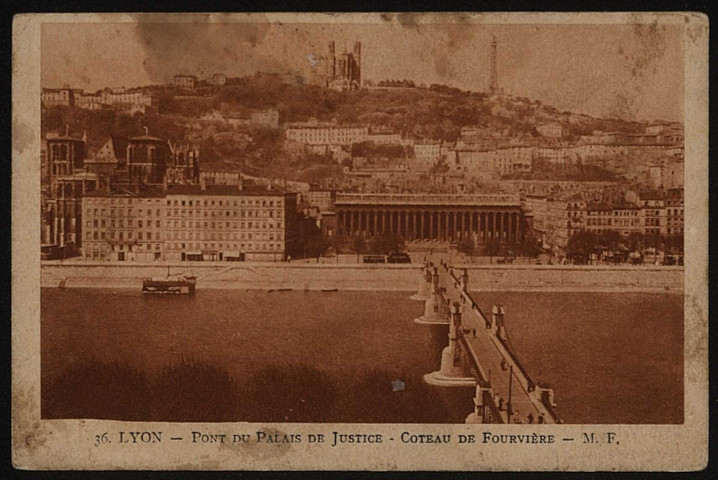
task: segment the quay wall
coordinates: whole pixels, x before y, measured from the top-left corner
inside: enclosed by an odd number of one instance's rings
[[[328,289],[370,291],[416,291],[418,287],[420,264],[332,264],[249,262],[146,263],[63,261],[49,261],[41,263],[41,287],[88,288],[141,288],[143,278],[166,276],[169,268],[171,275],[184,274],[197,276],[197,289],[247,289],[270,290],[275,289],[310,290]],[[470,291],[634,292],[683,293],[683,268],[659,266],[604,266],[498,265],[468,265]]]

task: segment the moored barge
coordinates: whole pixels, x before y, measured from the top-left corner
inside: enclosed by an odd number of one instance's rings
[[[194,294],[196,285],[196,277],[192,276],[180,276],[178,277],[169,277],[162,279],[147,279],[143,280],[142,293],[145,294]]]

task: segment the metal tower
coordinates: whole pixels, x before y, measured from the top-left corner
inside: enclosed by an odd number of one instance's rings
[[[497,45],[496,38],[497,37],[493,36],[491,46],[491,63],[490,80],[490,84],[489,89],[491,93],[499,93],[498,77],[497,70]]]

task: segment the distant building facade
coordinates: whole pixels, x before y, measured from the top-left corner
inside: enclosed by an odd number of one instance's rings
[[[342,53],[337,55],[335,41],[330,41],[328,47],[328,55],[326,59],[326,86],[333,89],[342,91],[359,89],[362,85],[361,58],[361,42],[355,42],[353,48],[352,52],[347,52],[346,47]]]
[[[208,84],[217,86],[221,86],[225,85],[227,81],[227,77],[225,74],[219,73],[214,73],[207,81]]]
[[[193,75],[186,75],[178,74],[173,77],[173,86],[178,87],[191,88],[195,88],[197,84],[197,77]]]
[[[170,187],[166,190],[148,189],[138,193],[120,190],[110,193],[99,191],[86,196],[83,201],[83,217],[85,221],[85,240],[83,254],[86,259],[123,261],[226,261],[241,260],[280,261],[297,250],[296,227],[297,223],[296,194],[256,186],[182,185]]]
[[[151,95],[142,89],[107,88],[95,93],[87,93],[80,89],[66,87],[59,89],[43,88],[41,97],[44,107],[59,106],[73,106],[84,109],[91,110],[111,109],[116,111],[133,113],[138,112],[145,113],[147,109],[153,106],[153,100]]]
[[[305,124],[292,124],[287,126],[285,130],[285,135],[288,140],[307,145],[344,145],[349,146],[355,143],[360,143],[367,140],[368,132],[368,126],[338,125],[332,124],[324,125],[307,123]]]
[[[257,112],[253,112],[250,117],[250,125],[259,127],[275,129],[279,128],[279,113],[277,109],[272,108],[264,110]]]
[[[477,243],[495,242],[502,243],[516,243],[522,241],[525,229],[525,220],[518,196],[510,195],[393,194],[338,194],[335,203],[337,215],[337,230],[340,235],[358,236],[395,235],[411,240],[425,239],[451,242],[465,240],[472,240]]]
[[[560,124],[545,124],[536,126],[536,129],[539,134],[544,137],[554,138],[558,138],[562,137],[564,133],[563,128]]]

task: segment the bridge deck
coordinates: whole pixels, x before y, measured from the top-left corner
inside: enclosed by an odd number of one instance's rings
[[[523,368],[494,334],[486,326],[486,320],[481,313],[471,306],[472,298],[463,290],[458,282],[459,271],[455,272],[456,280],[449,273],[448,269],[439,265],[439,288],[446,288],[445,298],[450,299],[452,304],[457,301],[463,306],[462,323],[462,328],[472,331],[463,335],[474,356],[478,360],[490,383],[496,395],[496,404],[499,398],[503,398],[504,408],[508,401],[511,366],[513,366],[513,379],[511,383],[511,403],[513,415],[509,421],[506,409],[501,411],[502,418],[505,423],[528,423],[527,416],[532,413],[534,423],[538,423],[539,416],[543,417],[545,423],[556,423],[557,419],[542,402],[540,393],[537,389],[529,393],[527,381]],[[440,265],[439,258],[433,258],[434,264]],[[506,363],[502,369],[502,361]]]

